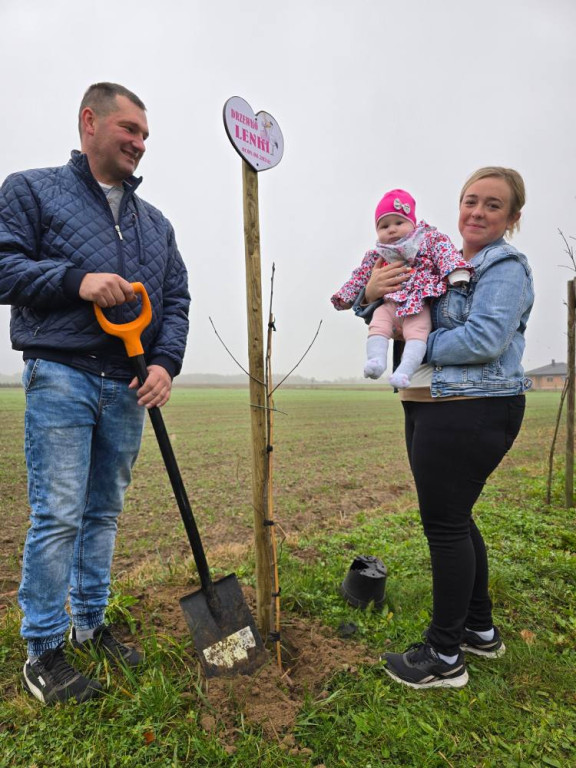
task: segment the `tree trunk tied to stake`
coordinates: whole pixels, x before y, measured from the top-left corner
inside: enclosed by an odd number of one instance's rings
[[[576,300],[576,280],[568,281],[568,325],[567,329],[568,341],[567,380],[567,422],[566,445],[565,478],[565,508],[572,508],[574,504],[573,484],[574,462],[574,429],[575,407],[575,374],[576,352],[575,346]]]
[[[299,366],[315,343],[322,324],[321,320],[312,340],[299,360],[274,387],[272,379],[272,331],[276,329],[272,308],[275,264],[272,268],[266,361],[264,366],[262,319],[261,278],[258,215],[258,197],[257,174],[243,162],[244,218],[246,265],[249,370],[245,369],[222,340],[210,316],[210,321],[217,337],[232,359],[249,378],[253,457],[252,466],[256,569],[257,621],[259,630],[266,640],[275,644],[278,665],[281,669],[280,636],[280,592],[278,566],[278,555],[273,508],[273,412],[277,410],[274,405],[273,394]],[[271,630],[273,613],[275,628]]]
[[[272,337],[275,330],[275,321],[273,313],[273,299],[275,266],[273,262],[270,286],[270,296],[266,353],[266,376],[265,380],[267,403],[266,413],[267,433],[267,449],[268,459],[266,471],[266,519],[272,563],[271,577],[274,590],[272,594],[273,604],[274,629],[270,633],[270,640],[274,642],[276,653],[277,667],[282,670],[281,636],[280,593],[277,538],[275,528],[273,490],[273,412],[274,414],[272,363]]]
[[[567,374],[559,405],[555,429],[549,454],[546,499],[547,504],[551,504],[552,494],[553,466],[555,447],[558,434],[564,401],[567,401],[567,418],[565,460],[565,476],[564,487],[566,508],[574,508],[574,459],[576,382],[575,374],[576,357],[576,277],[567,283]],[[560,229],[560,235],[564,242],[565,250],[572,264],[571,270],[576,272],[576,258],[573,247]]]

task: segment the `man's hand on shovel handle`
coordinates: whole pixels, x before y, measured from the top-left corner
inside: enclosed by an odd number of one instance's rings
[[[172,380],[166,369],[158,365],[151,365],[147,367],[148,373],[148,377],[141,387],[136,377],[130,383],[130,389],[137,389],[138,400],[138,404],[147,408],[157,407],[161,407],[169,400],[172,386]]]
[[[79,290],[79,297],[87,301],[93,302],[102,308],[106,308],[120,305],[126,302],[134,301],[136,297],[132,284],[117,274],[113,273],[88,273],[82,280]]]

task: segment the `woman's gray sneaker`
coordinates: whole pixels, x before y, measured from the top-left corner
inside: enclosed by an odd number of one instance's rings
[[[28,692],[45,704],[67,701],[73,698],[78,704],[90,699],[102,692],[102,687],[99,682],[85,677],[66,661],[63,649],[64,643],[56,648],[47,651],[32,663],[28,661],[24,664],[23,675],[24,685]]]
[[[506,649],[499,632],[498,628],[494,626],[494,636],[492,640],[488,641],[483,640],[477,633],[469,629],[465,629],[463,639],[460,645],[461,650],[465,652],[488,658],[498,658],[504,655]]]
[[[428,643],[417,643],[410,646],[405,653],[386,653],[380,659],[386,661],[385,672],[396,681],[412,688],[421,689],[439,687],[450,687],[459,688],[465,686],[469,680],[464,660],[464,654],[460,651],[455,662],[450,664],[442,660],[435,649]]]

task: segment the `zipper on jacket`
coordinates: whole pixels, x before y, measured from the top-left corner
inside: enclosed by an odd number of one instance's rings
[[[115,229],[117,233],[120,240],[122,241],[123,239],[122,233],[118,224],[115,224]]]

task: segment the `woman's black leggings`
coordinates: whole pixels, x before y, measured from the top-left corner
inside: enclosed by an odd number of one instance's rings
[[[404,402],[407,451],[418,494],[421,518],[430,551],[433,579],[433,615],[427,634],[429,642],[442,653],[453,655],[458,652],[464,626],[477,631],[492,628],[492,608],[488,590],[488,563],[484,541],[472,517],[472,510],[489,475],[493,472],[512,445],[520,429],[525,409],[525,395],[509,397],[490,397],[440,402]]]

